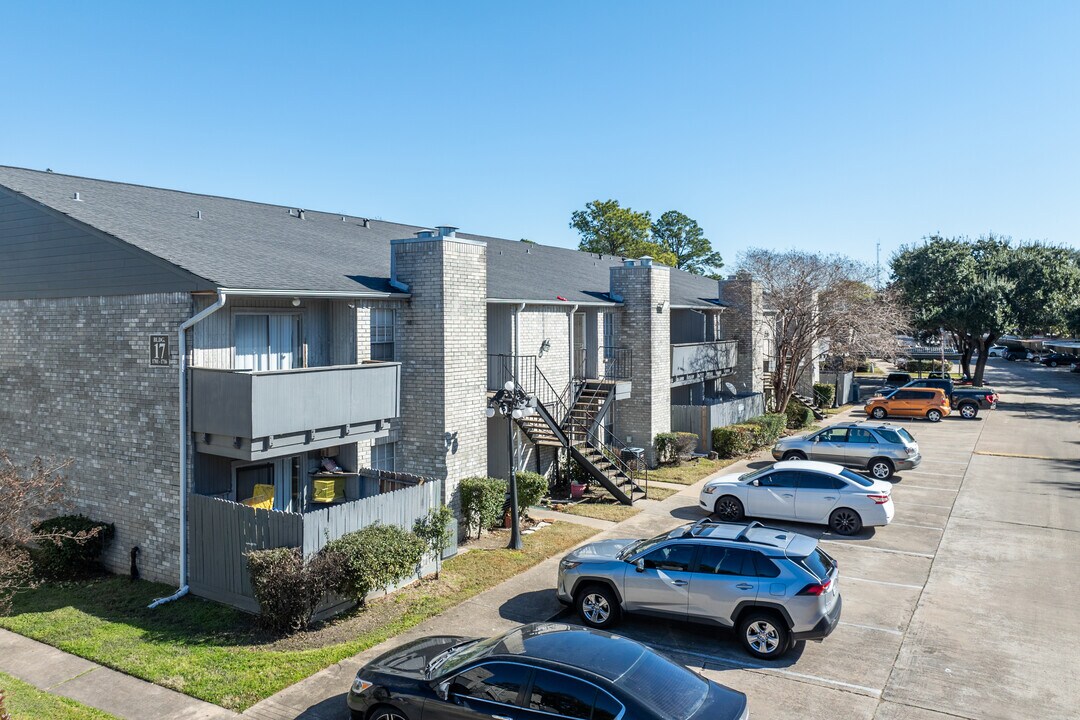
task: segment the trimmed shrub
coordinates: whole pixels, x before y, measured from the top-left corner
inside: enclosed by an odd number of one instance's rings
[[[677,433],[659,433],[654,436],[654,445],[657,462],[661,464],[677,462],[678,458],[677,443]]]
[[[453,532],[452,523],[454,516],[452,509],[444,504],[430,510],[427,515],[416,520],[412,531],[424,544],[425,552],[434,557],[436,566],[436,579],[440,576],[441,562],[444,552],[453,539]],[[419,578],[421,571],[418,563],[417,573]]]
[[[824,408],[828,408],[832,407],[835,394],[835,385],[827,383],[814,383],[813,388],[814,398],[818,405]]]
[[[82,515],[66,515],[45,520],[34,524],[32,529],[38,545],[31,552],[36,572],[45,577],[68,578],[87,574],[100,568],[98,561],[107,544],[115,535],[114,524],[94,521]]]
[[[470,529],[476,527],[478,539],[483,529],[494,527],[502,521],[507,489],[507,482],[498,478],[482,477],[471,477],[460,481],[459,486],[462,514]]]
[[[747,424],[736,424],[712,429],[713,448],[721,458],[732,458],[749,453],[755,449],[758,426]]]
[[[327,543],[323,552],[331,556],[337,556],[334,561],[340,563],[341,572],[335,587],[337,591],[353,598],[362,604],[367,595],[377,589],[385,590],[414,572],[422,557],[425,550],[424,542],[415,534],[396,526],[376,523]]]
[[[697,434],[689,432],[675,432],[676,440],[677,454],[679,459],[689,459],[697,447],[700,440]]]
[[[803,429],[813,424],[814,418],[812,411],[807,407],[793,400],[789,402],[785,412],[788,429]]]
[[[544,476],[534,472],[523,471],[516,473],[518,504],[519,515],[526,516],[528,508],[539,503],[541,499],[548,493],[548,481]]]
[[[772,445],[781,435],[787,424],[787,418],[785,414],[770,413],[749,419],[746,424],[755,425],[758,429],[756,440],[756,447],[762,447]]]
[[[326,592],[341,583],[341,556],[322,552],[305,562],[300,548],[276,548],[245,553],[253,593],[260,607],[260,619],[263,625],[276,632],[288,633],[302,630],[308,626],[320,600]]]

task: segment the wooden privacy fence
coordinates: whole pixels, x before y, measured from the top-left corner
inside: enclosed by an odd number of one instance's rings
[[[428,481],[370,497],[299,513],[257,509],[242,504],[208,496],[190,495],[188,508],[189,536],[189,584],[191,593],[253,612],[259,611],[254,597],[244,555],[254,550],[287,547],[302,548],[306,558],[319,551],[328,541],[377,522],[411,530],[415,521],[441,502],[440,483]],[[456,554],[456,531],[451,544],[444,556]]]
[[[709,404],[697,405],[671,405],[671,429],[675,432],[690,432],[698,435],[700,439],[697,452],[712,452],[712,429],[743,422],[752,417],[763,414],[765,410],[764,394],[756,393]]]

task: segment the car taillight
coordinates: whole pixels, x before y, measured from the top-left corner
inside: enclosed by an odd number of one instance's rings
[[[868,494],[867,497],[872,500],[877,504],[883,504],[887,502],[891,497],[887,494],[882,495],[874,494]]]
[[[831,579],[822,584],[818,583],[811,583],[798,592],[797,595],[802,596],[819,596],[827,592],[831,584]]]
[[[989,394],[985,396],[985,398],[986,402],[991,403],[995,402],[997,397],[993,394]]]

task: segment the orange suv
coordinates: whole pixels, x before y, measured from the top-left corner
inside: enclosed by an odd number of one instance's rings
[[[949,400],[942,388],[900,388],[885,396],[871,398],[864,407],[865,411],[868,415],[880,420],[891,415],[901,417],[924,417],[933,422],[938,422],[943,417],[948,416],[951,412]]]

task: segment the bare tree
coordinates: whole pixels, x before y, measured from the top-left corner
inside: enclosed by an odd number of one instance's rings
[[[32,566],[28,550],[35,543],[60,541],[66,539],[85,541],[95,533],[61,534],[42,534],[34,531],[34,524],[53,514],[66,505],[64,493],[64,477],[61,472],[71,461],[51,465],[37,456],[25,467],[15,464],[5,451],[0,450],[0,614],[9,610],[11,596],[16,590],[31,586],[33,579]]]
[[[765,307],[773,312],[776,365],[772,380],[776,412],[784,412],[803,375],[825,356],[858,358],[891,355],[897,346],[897,334],[908,326],[907,314],[892,289],[876,290],[868,283],[874,276],[872,269],[848,257],[791,250],[782,252],[752,248],[740,256],[739,268],[761,283]]]

